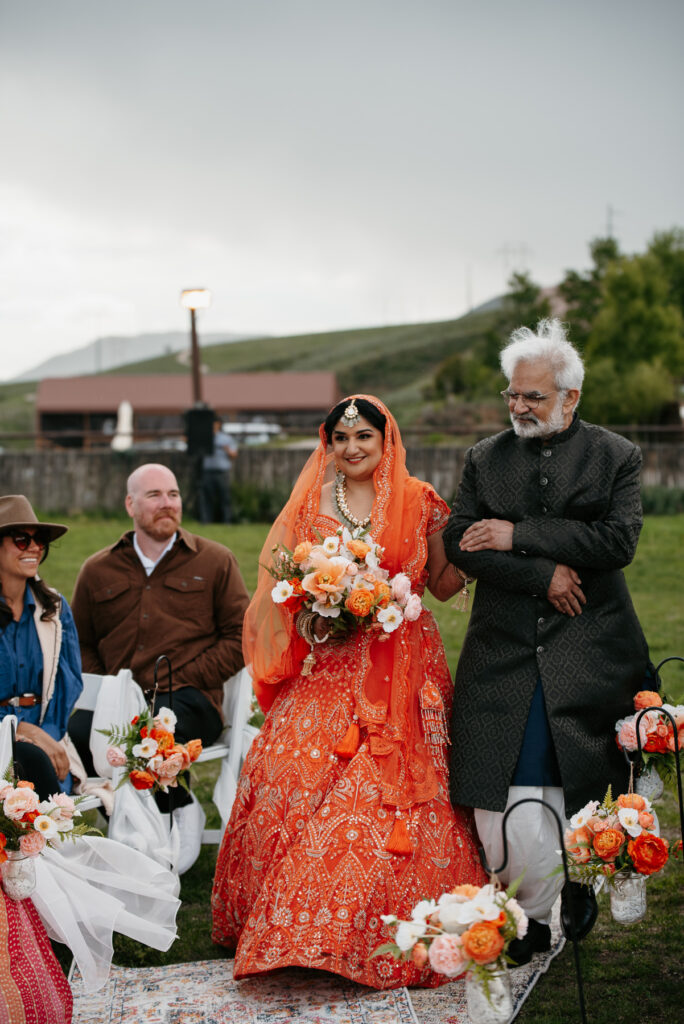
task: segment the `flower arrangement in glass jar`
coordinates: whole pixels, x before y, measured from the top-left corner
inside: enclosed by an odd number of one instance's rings
[[[107,750],[107,761],[113,767],[125,769],[117,788],[129,781],[137,790],[167,790],[180,784],[187,788],[187,781],[181,774],[198,758],[202,751],[201,739],[193,739],[183,744],[176,743],[174,735],[176,720],[174,712],[166,707],[162,707],[155,713],[147,708],[132,719],[129,725],[99,731],[106,736],[110,744]]]
[[[332,536],[320,538],[318,545],[308,541],[298,544],[293,552],[279,544],[272,552],[273,565],[266,568],[276,581],[271,594],[273,601],[297,612],[304,609],[329,619],[331,633],[344,633],[354,628],[375,629],[389,635],[405,621],[415,621],[422,612],[421,597],[411,592],[411,583],[407,575],[400,572],[391,577],[388,570],[380,566],[384,551],[362,527],[353,531],[341,526]]]
[[[0,865],[8,860],[8,852],[16,851],[29,858],[38,856],[48,844],[55,847],[66,838],[73,839],[88,834],[100,835],[99,830],[84,823],[77,823],[74,819],[80,816],[78,808],[79,800],[62,793],[55,794],[48,799],[41,801],[32,782],[21,780],[15,782],[0,782]]]
[[[393,941],[383,944],[374,952],[374,956],[388,953],[400,960],[410,960],[419,968],[427,967],[452,979],[468,973],[478,981],[489,999],[489,984],[494,972],[504,970],[508,961],[507,952],[510,942],[525,935],[528,927],[527,917],[514,897],[519,884],[519,878],[505,892],[492,883],[479,887],[465,883],[435,899],[421,901],[413,909],[410,921],[399,920],[395,915],[383,915],[382,920],[393,932]]]
[[[639,725],[639,734],[641,742],[641,754],[645,769],[655,770],[664,783],[673,783],[676,779],[675,738],[673,724],[667,714],[654,710],[643,713]],[[680,751],[684,746],[684,705],[674,705],[664,702],[660,694],[654,691],[640,691],[635,695],[634,702],[635,713],[616,722],[616,741],[619,748],[629,753],[638,751],[636,724],[639,713],[643,710],[650,707],[662,708],[672,716],[677,730],[677,740]]]
[[[648,877],[663,868],[670,855],[669,843],[654,832],[655,820],[649,799],[636,793],[621,794],[613,800],[610,786],[602,803],[591,801],[570,819],[570,828],[565,832],[564,843],[570,864],[572,878],[584,884],[591,884],[602,876],[609,885],[615,885],[619,873],[632,872]]]

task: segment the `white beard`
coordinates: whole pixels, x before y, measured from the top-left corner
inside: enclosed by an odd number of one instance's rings
[[[511,422],[516,435],[525,438],[547,437],[558,433],[565,429],[565,423],[562,409],[563,395],[559,394],[549,416],[546,421],[540,421],[531,410],[527,411],[525,419],[521,419],[510,413]]]

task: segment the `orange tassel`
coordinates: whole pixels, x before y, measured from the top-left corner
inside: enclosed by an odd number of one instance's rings
[[[387,852],[403,855],[411,855],[413,851],[406,824],[403,818],[397,817],[391,834],[385,847]]]
[[[335,748],[334,753],[339,756],[345,758],[352,758],[358,751],[360,740],[360,729],[357,721],[353,720],[350,724],[347,731],[344,736]]]

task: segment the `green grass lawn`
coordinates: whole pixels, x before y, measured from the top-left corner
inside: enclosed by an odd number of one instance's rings
[[[601,909],[598,923],[581,948],[587,1017],[591,1024],[671,1024],[680,1018],[683,994],[682,861],[672,862],[648,883],[649,911],[644,923],[619,927],[610,917],[607,894],[599,897]],[[684,535],[684,516],[647,517],[634,563],[626,571],[634,603],[656,663],[673,654],[684,655],[684,603],[682,599],[682,539]],[[196,865],[182,877],[182,907],[178,917],[179,937],[166,955],[116,936],[114,962],[131,965],[151,965],[221,957],[227,953],[211,943],[209,899],[217,848],[205,847]],[[55,544],[43,569],[46,580],[70,598],[78,568],[86,556],[116,539],[129,523],[126,519],[96,520],[86,517],[67,521],[72,528],[68,535]],[[579,1020],[572,947],[567,946],[529,997],[517,1019],[523,1024],[555,1024]],[[187,526],[228,545],[237,555],[249,590],[254,588],[259,552],[268,528],[263,524],[201,527],[189,520]],[[435,611],[445,643],[450,665],[454,669],[467,624],[467,616],[448,604],[442,605],[428,596],[426,602]],[[684,702],[684,663],[672,663],[663,669],[663,686],[674,702]],[[678,817],[675,796],[669,793],[657,808],[663,831],[670,839],[678,835]],[[200,766],[195,787],[208,810],[215,766],[211,764]]]

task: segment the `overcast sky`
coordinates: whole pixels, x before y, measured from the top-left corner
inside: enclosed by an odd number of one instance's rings
[[[684,5],[678,0],[336,0],[0,0],[0,328],[2,332],[0,379],[7,379],[43,359],[105,335],[187,328],[187,312],[177,304],[181,288],[204,285],[213,291],[213,306],[200,319],[200,331],[293,332],[453,317],[502,291],[512,266],[525,266],[542,285],[555,284],[566,268],[587,266],[587,240],[605,232],[611,206],[615,233],[626,252],[641,250],[655,231],[684,223],[682,114]]]

